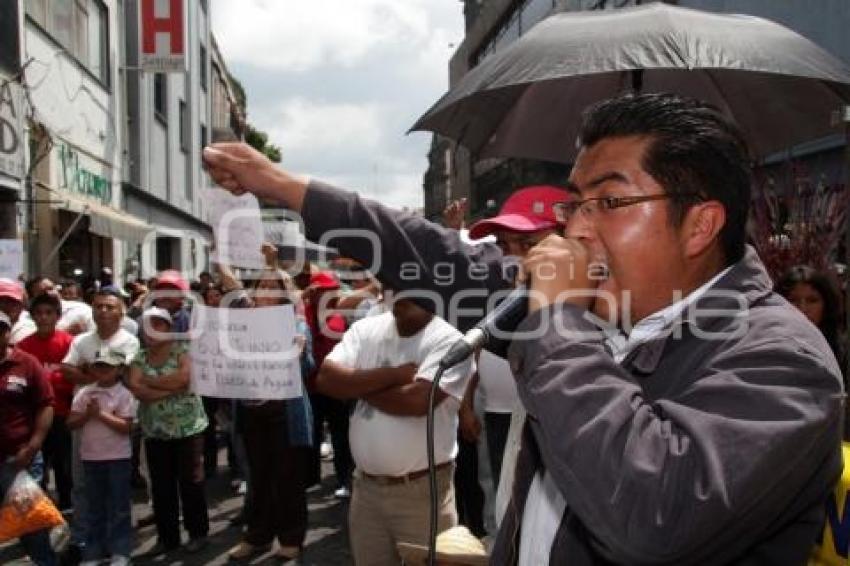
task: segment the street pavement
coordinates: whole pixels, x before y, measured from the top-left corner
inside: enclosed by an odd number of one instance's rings
[[[224,467],[219,467],[219,475],[207,481],[210,518],[210,531],[207,548],[195,554],[190,554],[181,549],[167,555],[155,557],[145,557],[144,553],[152,548],[156,540],[154,524],[135,527],[136,541],[132,558],[133,564],[138,566],[153,565],[217,566],[231,563],[227,559],[227,551],[240,541],[241,528],[230,525],[230,520],[238,515],[242,506],[242,496],[237,495],[230,484],[230,478]],[[320,487],[315,487],[308,491],[309,525],[305,547],[301,559],[286,564],[333,566],[352,564],[348,541],[347,524],[347,503],[336,499],[332,494],[336,486],[330,461],[323,461],[323,480]],[[16,544],[0,545],[0,564],[5,566],[30,564]],[[133,514],[134,526],[141,519],[150,518],[151,509],[147,502],[147,494],[143,491],[135,491],[134,496]],[[282,564],[271,552],[239,564],[264,565],[277,565]]]

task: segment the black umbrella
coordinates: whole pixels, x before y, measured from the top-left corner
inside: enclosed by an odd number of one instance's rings
[[[711,102],[732,116],[742,128],[756,156],[764,156],[799,143],[842,131],[839,111],[850,102],[850,67],[806,38],[774,22],[753,16],[717,14],[656,3],[627,9],[564,13],[550,16],[506,48],[487,57],[421,117],[411,129],[433,131],[458,141],[480,156],[520,157],[570,163],[577,153],[575,144],[582,110],[594,102],[628,91],[678,93]]]

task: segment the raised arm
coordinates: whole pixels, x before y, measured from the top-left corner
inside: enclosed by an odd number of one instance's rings
[[[381,282],[396,290],[431,294],[431,299],[421,302],[433,309],[433,296],[438,297],[437,313],[462,330],[466,330],[481,318],[486,303],[493,291],[509,287],[502,276],[501,251],[493,244],[471,246],[462,242],[458,233],[418,216],[391,209],[378,203],[315,181],[311,182],[281,170],[260,153],[245,144],[215,144],[204,151],[204,161],[213,179],[223,187],[235,193],[241,193],[249,190],[262,199],[283,205],[303,215],[307,239],[318,241],[331,230],[346,229],[340,236],[321,243],[338,248],[343,255],[357,260],[374,273]]]

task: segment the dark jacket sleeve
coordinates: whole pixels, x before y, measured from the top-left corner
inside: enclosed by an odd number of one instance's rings
[[[350,192],[339,190],[313,180],[309,186],[302,210],[308,240],[337,248],[343,256],[354,258],[375,274],[384,285],[396,291],[404,291],[456,327],[464,332],[483,316],[486,303],[500,298],[492,292],[509,287],[502,275],[501,252],[495,244],[469,245],[461,241],[458,233],[415,215],[394,210]]]
[[[578,307],[561,304],[534,312],[518,329],[524,331],[550,323],[539,340],[514,341],[509,354],[520,396],[545,466],[577,516],[599,542],[601,554],[616,564],[691,564],[728,562],[777,525],[792,506],[824,497],[841,467],[832,457],[839,449],[842,393],[836,370],[804,345],[791,345],[781,336],[769,335],[729,348],[717,348],[714,356],[696,363],[699,375],[685,375],[673,367],[659,368],[675,387],[676,380],[688,380],[681,390],[656,400],[649,399],[635,376],[615,362]],[[819,490],[817,494],[803,495],[810,488]]]

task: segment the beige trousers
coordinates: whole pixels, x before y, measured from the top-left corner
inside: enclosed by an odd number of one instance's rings
[[[406,483],[383,485],[367,478],[355,470],[349,514],[349,529],[353,556],[356,566],[396,566],[402,563],[396,547],[397,542],[407,542],[428,545],[430,503],[429,480],[427,475]],[[437,471],[438,498],[438,533],[458,524],[453,485],[454,465]]]

